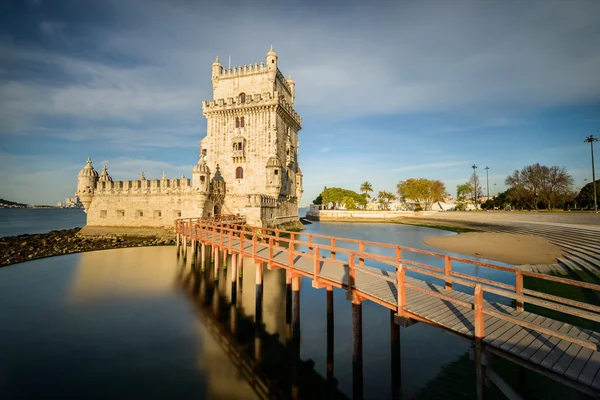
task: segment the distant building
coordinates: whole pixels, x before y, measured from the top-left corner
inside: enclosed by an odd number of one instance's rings
[[[113,181],[105,166],[100,175],[92,166],[91,158],[78,175],[77,193],[87,213],[87,226],[172,227],[174,218],[210,217],[220,214],[243,214],[250,225],[270,227],[299,227],[298,206],[302,193],[302,173],[298,164],[298,133],[301,128],[301,118],[294,110],[295,84],[291,77],[286,79],[278,68],[278,57],[271,47],[265,62],[224,69],[217,59],[212,65],[213,100],[202,101],[202,111],[207,120],[207,135],[201,142],[200,160],[192,169],[192,178],[168,178],[164,172],[161,179],[146,179],[143,172],[137,181]]]

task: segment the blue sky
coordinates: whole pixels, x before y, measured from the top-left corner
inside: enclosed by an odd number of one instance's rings
[[[482,177],[489,166],[491,192],[503,191],[505,175],[532,163],[566,166],[580,188],[586,179],[591,180],[589,145],[582,142],[589,134],[600,135],[600,2],[596,1],[360,1],[176,1],[0,0],[0,198],[39,204],[53,204],[75,193],[77,173],[90,156],[98,170],[105,162],[114,179],[137,179],[143,170],[148,178],[159,178],[164,169],[169,177],[188,176],[197,160],[199,140],[206,135],[206,121],[201,112],[201,101],[211,98],[210,74],[215,55],[235,66],[263,61],[271,43],[275,47],[283,75],[291,74],[296,83],[296,109],[303,119],[299,151],[305,191],[301,204],[309,204],[325,186],[339,186],[356,190],[367,179],[378,190],[394,191],[397,182],[414,176],[442,180],[453,195],[458,184],[468,180],[475,162]]]

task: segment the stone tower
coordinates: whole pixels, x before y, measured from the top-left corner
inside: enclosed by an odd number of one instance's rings
[[[207,119],[207,135],[201,142],[202,153],[211,172],[219,165],[222,178],[228,186],[222,213],[238,213],[246,215],[249,223],[254,225],[271,226],[290,225],[298,222],[297,206],[302,192],[300,170],[298,164],[298,133],[301,128],[301,118],[294,110],[295,84],[291,77],[285,78],[278,68],[278,57],[271,45],[264,62],[224,69],[217,58],[212,67],[213,100],[202,102],[203,113]]]

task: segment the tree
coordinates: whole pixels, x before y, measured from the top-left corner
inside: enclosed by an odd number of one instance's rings
[[[567,173],[566,168],[555,166],[549,167],[537,164],[524,167],[521,171],[516,170],[506,178],[505,182],[509,189],[513,189],[511,196],[512,200],[526,203],[530,209],[537,209],[541,204],[551,209],[553,205],[568,198],[573,182],[573,178]]]
[[[313,199],[313,204],[317,205],[321,205],[323,203],[323,199],[321,194],[320,193],[314,201]]]
[[[584,186],[580,191],[575,198],[575,201],[578,207],[585,208],[593,209],[594,205],[593,182],[590,182]],[[596,180],[596,193],[598,201],[600,201],[600,180]]]
[[[473,174],[470,178],[468,183],[470,184],[471,188],[471,194],[470,199],[473,204],[474,204],[475,208],[477,208],[481,198],[483,195],[483,193],[479,178],[477,174]],[[476,196],[474,195],[476,192]]]
[[[332,203],[334,204],[334,208],[336,208],[340,205],[345,204],[344,199],[349,197],[354,199],[356,206],[365,206],[367,202],[365,196],[357,193],[351,190],[340,188],[328,188],[326,187],[321,194],[322,198],[322,202],[325,204]]]
[[[347,210],[356,210],[357,208],[356,200],[352,197],[350,196],[346,196],[343,198],[343,202]]]
[[[367,181],[366,181],[361,185],[360,190],[360,192],[364,194],[368,200],[370,197],[369,193],[374,191],[373,190],[371,183]]]
[[[464,211],[469,200],[472,199],[473,187],[469,182],[465,183],[457,186],[457,202],[456,209],[460,211]]]
[[[445,193],[446,192],[444,184],[438,180],[429,180],[425,178],[411,178],[404,181],[399,182],[397,186],[398,192],[403,198],[415,200],[425,211],[430,210],[433,203],[438,201],[442,201]]]

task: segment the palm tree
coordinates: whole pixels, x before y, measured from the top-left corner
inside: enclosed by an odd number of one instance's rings
[[[366,181],[361,185],[360,190],[360,191],[366,195],[367,199],[370,199],[369,191],[370,192],[374,191],[373,190],[371,183],[367,181]]]

